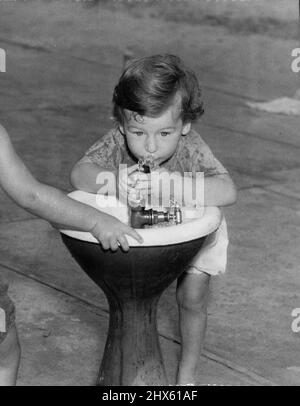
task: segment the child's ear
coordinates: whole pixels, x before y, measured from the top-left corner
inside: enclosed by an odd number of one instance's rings
[[[189,123],[185,123],[183,126],[182,133],[182,135],[184,135],[188,134],[191,128],[191,122],[187,122]]]

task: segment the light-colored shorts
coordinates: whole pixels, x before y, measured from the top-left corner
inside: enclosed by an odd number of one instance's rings
[[[226,270],[227,260],[228,236],[226,220],[225,220],[224,215],[218,229],[214,232],[208,235],[205,240],[200,250],[193,259],[186,271],[186,273],[191,274],[200,274],[205,273],[211,275],[219,275],[225,273]]]

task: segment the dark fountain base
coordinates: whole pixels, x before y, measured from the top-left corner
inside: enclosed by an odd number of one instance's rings
[[[97,385],[133,386],[140,385],[164,385],[168,384],[158,339],[156,315],[158,301],[163,292],[184,270],[188,264],[200,249],[205,237],[183,243],[163,246],[133,247],[126,253],[120,250],[113,252],[103,250],[100,245],[75,239],[62,234],[62,239],[74,258],[91,279],[104,291],[109,304],[110,314],[109,329],[104,353],[98,377]]]

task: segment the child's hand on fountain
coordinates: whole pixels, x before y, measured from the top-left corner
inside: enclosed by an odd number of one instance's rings
[[[15,152],[9,136],[5,129],[0,124],[0,184],[7,194],[20,206],[26,209],[31,213],[48,221],[55,227],[63,229],[70,229],[82,231],[89,231],[100,241],[104,248],[117,249],[119,244],[124,250],[128,250],[128,243],[125,235],[127,234],[142,243],[142,240],[135,230],[113,217],[84,204],[70,198],[63,192],[51,186],[42,183],[35,179]]]
[[[101,243],[102,247],[106,250],[110,249],[116,251],[119,246],[125,251],[129,251],[129,245],[127,240],[126,235],[130,236],[140,243],[144,242],[143,241],[142,237],[132,228],[112,216],[102,212],[100,212],[96,219],[96,223],[94,227],[90,231],[93,236]]]

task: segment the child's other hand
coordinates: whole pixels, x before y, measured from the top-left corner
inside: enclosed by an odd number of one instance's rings
[[[127,198],[128,195],[132,188],[133,181],[132,176],[134,172],[137,172],[138,166],[137,164],[133,165],[133,166],[123,169],[118,172],[118,182],[117,187],[119,187],[119,194]]]
[[[164,187],[169,181],[169,177],[171,174],[171,172],[164,168],[159,168],[159,169],[152,171],[151,174],[144,174],[144,177],[140,179],[137,183],[135,188],[140,191],[140,192],[144,197],[148,196],[151,200],[151,202],[155,202],[158,203],[161,197],[163,197],[163,202],[169,202],[170,196],[161,196],[164,192],[164,190],[171,190],[169,188],[165,189]]]
[[[99,213],[99,219],[91,231],[92,235],[101,243],[102,247],[106,250],[110,249],[115,252],[119,246],[125,251],[129,251],[129,247],[126,235],[130,236],[140,243],[144,243],[142,237],[132,228],[123,223],[114,217],[105,213],[101,213],[101,216]]]
[[[119,178],[118,182],[119,186],[119,195],[126,199],[130,205],[135,205],[140,203],[140,194],[138,188],[137,190],[137,185],[141,182],[147,182],[149,175],[143,173],[138,171],[138,165],[136,164],[124,169],[119,172]]]

